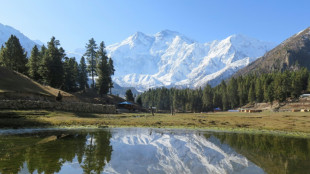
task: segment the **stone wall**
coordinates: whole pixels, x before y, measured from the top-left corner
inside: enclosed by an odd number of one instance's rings
[[[95,104],[79,102],[55,102],[43,101],[23,100],[0,100],[0,109],[40,109],[55,110],[68,111],[77,112],[98,113],[112,114],[116,113],[116,107],[113,105],[109,105]]]

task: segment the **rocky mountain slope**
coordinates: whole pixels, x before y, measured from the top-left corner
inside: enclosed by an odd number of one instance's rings
[[[34,41],[25,36],[24,34],[17,30],[12,27],[5,25],[4,25],[0,23],[0,48],[2,44],[4,47],[5,42],[8,40],[11,35],[15,35],[19,40],[22,46],[25,50],[27,52],[27,56],[29,57],[31,53],[32,48],[36,45],[40,48],[42,46],[36,42],[40,42],[38,41]]]
[[[238,71],[234,76],[238,76],[247,74],[252,73],[269,73],[275,71],[282,71],[288,69],[295,69],[301,67],[305,67],[310,69],[310,27],[299,32],[286,40],[260,58],[253,62],[248,66]]]
[[[119,43],[114,44],[107,47],[108,55],[113,58],[115,65],[116,72],[114,78],[115,82],[124,87],[134,87],[142,91],[151,88],[159,87],[163,86],[168,87],[176,87],[185,88],[183,87],[196,88],[202,86],[208,83],[214,86],[218,84],[221,80],[229,77],[238,70],[244,67],[268,51],[273,48],[274,44],[261,41],[241,35],[232,35],[223,40],[209,42],[207,43],[199,43],[177,32],[165,30],[153,35],[148,35],[138,32]]]

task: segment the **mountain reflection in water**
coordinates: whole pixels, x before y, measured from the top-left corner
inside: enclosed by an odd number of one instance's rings
[[[0,132],[0,174],[15,173],[90,173],[208,173],[306,173],[310,171],[310,159],[309,155],[310,149],[310,139],[288,138],[270,135],[261,135],[207,132],[200,131],[148,129],[130,128],[132,129],[82,130],[47,130],[35,131],[31,133],[17,134],[4,134]]]

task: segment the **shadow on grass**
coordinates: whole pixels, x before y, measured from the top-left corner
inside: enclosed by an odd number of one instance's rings
[[[46,122],[39,121],[34,119],[24,118],[18,118],[14,117],[16,118],[0,118],[0,128],[13,128],[15,129],[29,127],[46,127],[51,126],[51,124]]]
[[[92,113],[75,113],[74,112],[75,116],[82,118],[98,118],[100,117]]]
[[[35,117],[46,114],[42,112],[15,112],[5,111],[1,111],[0,114],[0,128],[13,128],[32,127],[44,127],[51,126],[51,124],[46,122],[35,119]]]

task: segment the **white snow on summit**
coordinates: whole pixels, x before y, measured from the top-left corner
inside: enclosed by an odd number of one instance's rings
[[[117,174],[124,173],[174,173],[210,173],[215,174],[238,173],[250,173],[255,174],[264,173],[264,171],[246,158],[236,152],[227,145],[223,144],[216,138],[212,136],[207,139],[202,135],[194,134],[182,134],[162,133],[154,131],[144,130],[134,131],[136,130],[121,130],[113,134],[110,140],[113,149],[111,159],[104,169],[103,173],[113,173]]]
[[[134,87],[139,90],[143,91],[152,88],[164,86],[169,87],[177,86],[193,88],[202,87],[208,83],[214,86],[224,79],[228,78],[238,70],[244,67],[264,54],[275,46],[274,44],[257,40],[243,35],[233,35],[228,37],[223,40],[206,43],[199,43],[177,32],[165,30],[152,36],[138,32],[119,43],[107,46],[108,55],[113,58],[116,71],[114,77],[115,82],[124,87]]]
[[[27,52],[27,56],[30,57],[31,52],[32,48],[36,45],[40,48],[41,48],[41,45],[37,43],[39,42],[38,40],[34,41],[25,36],[24,34],[17,30],[12,27],[5,25],[4,25],[0,23],[0,48],[2,44],[4,46],[5,46],[5,42],[7,42],[7,41],[11,35],[15,35],[19,40],[22,46],[25,50]]]

